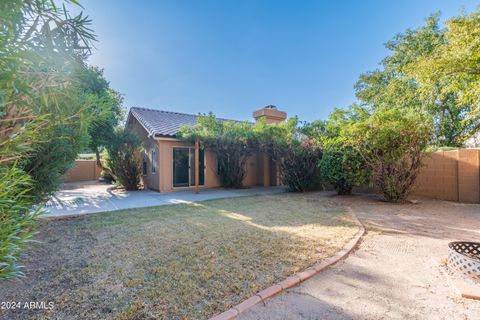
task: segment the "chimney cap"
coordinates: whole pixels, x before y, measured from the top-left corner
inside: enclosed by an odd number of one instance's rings
[[[278,110],[276,106],[272,105],[268,105],[256,111],[253,114],[254,119],[257,121],[261,118],[265,118],[266,122],[269,123],[277,123],[281,122],[286,119],[287,115],[285,112],[281,111]]]
[[[263,108],[265,109],[272,109],[277,110],[277,107],[274,105],[268,105]]]

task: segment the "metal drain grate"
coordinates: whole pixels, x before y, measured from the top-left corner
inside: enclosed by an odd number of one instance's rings
[[[460,271],[463,275],[480,281],[480,243],[476,242],[450,242],[449,245],[449,251],[448,266],[453,269]]]

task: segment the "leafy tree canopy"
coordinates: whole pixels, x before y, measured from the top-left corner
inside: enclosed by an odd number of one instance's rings
[[[459,98],[459,91],[453,89],[449,80],[437,78],[427,87],[419,85],[422,81],[417,75],[423,74],[427,69],[422,61],[428,61],[449,42],[448,32],[439,28],[439,14],[428,17],[424,26],[414,30],[408,30],[404,33],[396,35],[393,39],[386,43],[386,48],[392,52],[382,62],[382,69],[362,74],[355,87],[357,96],[361,103],[374,109],[395,107],[419,110],[426,110],[432,118],[435,130],[432,137],[433,143],[439,146],[461,146],[464,142],[476,129],[477,117],[472,117],[470,104]]]
[[[406,71],[416,79],[421,85],[422,93],[427,96],[433,91],[438,93],[438,98],[442,100],[449,99],[453,93],[458,99],[458,104],[465,106],[465,126],[469,126],[471,132],[478,130],[480,111],[479,107],[480,99],[480,11],[464,14],[446,21],[446,28],[442,35],[444,40],[432,50],[430,54],[421,59],[414,61],[406,67]],[[439,81],[443,85],[438,88]]]

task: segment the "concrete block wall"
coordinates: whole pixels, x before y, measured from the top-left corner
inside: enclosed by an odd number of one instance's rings
[[[458,184],[459,202],[474,203],[480,203],[480,181],[479,162],[480,158],[479,156],[480,150],[464,149],[459,150],[458,165]]]
[[[65,177],[65,181],[68,182],[81,181],[98,180],[100,176],[101,170],[96,164],[96,160],[75,160],[75,166],[66,172]]]
[[[413,195],[419,195],[437,199],[470,203],[480,203],[480,149],[460,149],[449,151],[441,151],[430,154],[424,161],[424,165],[418,175]]]

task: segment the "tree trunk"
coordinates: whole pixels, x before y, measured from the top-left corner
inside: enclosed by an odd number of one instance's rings
[[[100,155],[98,148],[95,149],[96,161],[96,165],[102,169],[102,170],[106,172],[111,176],[112,176],[114,180],[118,180],[117,176],[108,168],[102,165],[104,164],[101,162]]]

